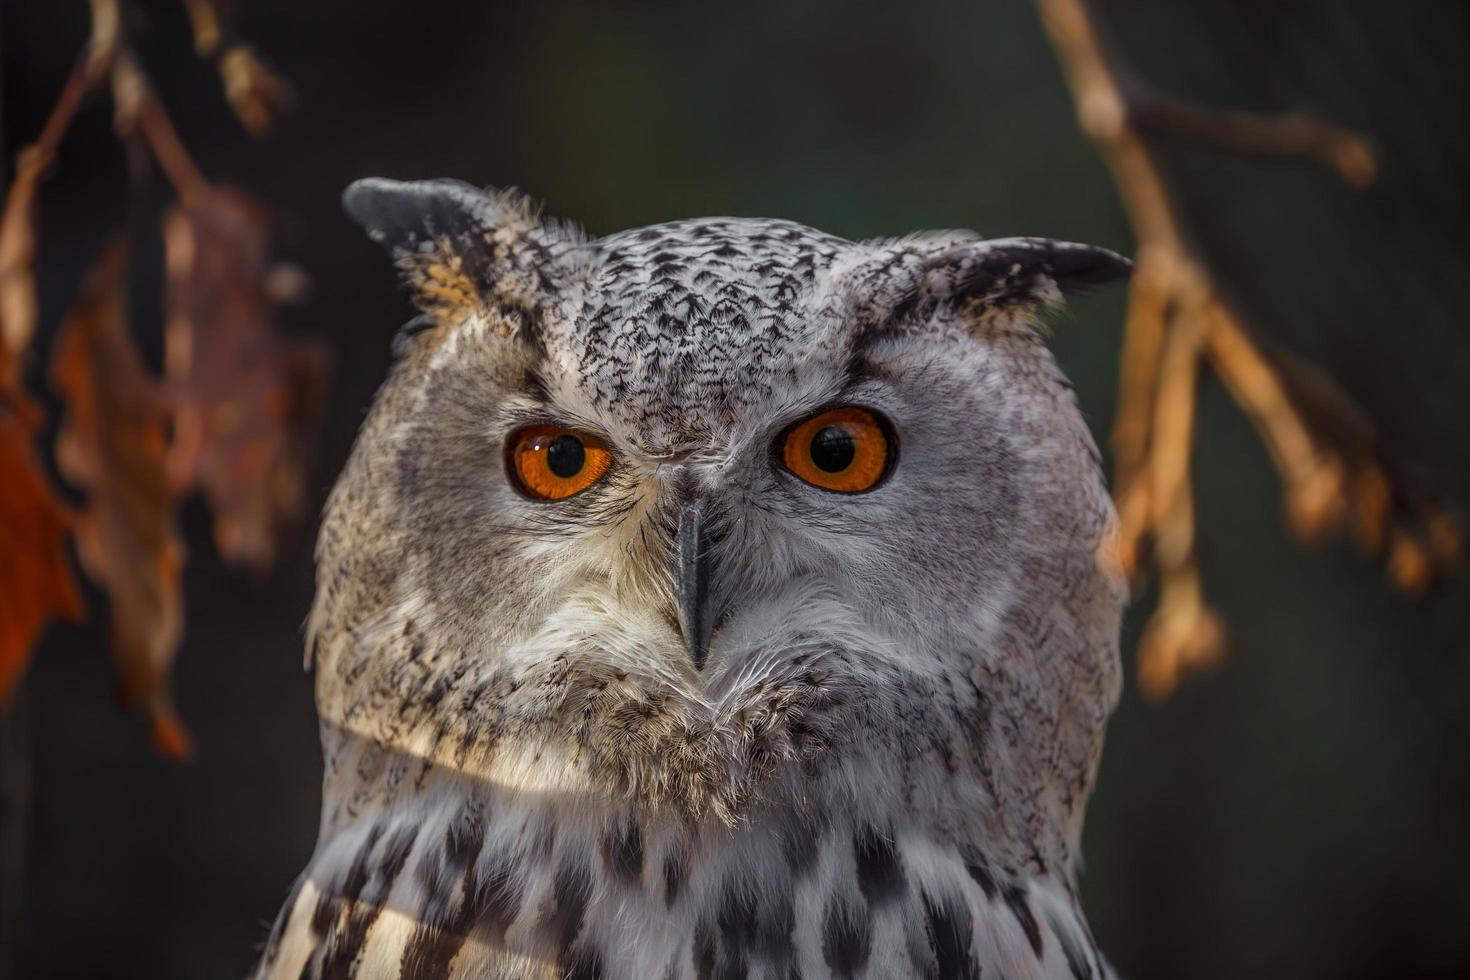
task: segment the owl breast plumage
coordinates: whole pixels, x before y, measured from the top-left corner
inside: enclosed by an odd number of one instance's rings
[[[1103,977],[1108,973],[1079,908],[1075,880],[1082,817],[1119,681],[1120,582],[1097,558],[1113,519],[1093,444],[1036,321],[1066,290],[1124,275],[1126,260],[1088,246],[947,232],[857,244],[783,220],[685,220],[595,239],[538,215],[521,199],[456,183],[370,180],[348,190],[347,210],[390,250],[420,313],[399,336],[396,360],[330,500],[318,548],[318,592],[308,629],[325,765],[319,842],[275,924],[258,977],[709,978]]]

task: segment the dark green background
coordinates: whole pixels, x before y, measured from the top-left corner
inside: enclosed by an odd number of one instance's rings
[[[315,510],[344,458],[407,308],[381,255],[338,214],[339,190],[359,175],[441,176],[521,186],[598,233],[679,216],[719,213],[791,217],[853,238],[955,225],[1132,247],[1109,177],[1074,125],[1070,102],[1030,5],[1022,0],[893,3],[878,9],[812,1],[668,6],[242,0],[242,29],[298,87],[302,106],[271,142],[250,144],[220,104],[216,77],[194,61],[176,4],[149,2],[141,44],[182,130],[208,174],[247,184],[281,209],[283,250],[311,271],[317,292],[291,325],[333,340],[338,372],[313,487]],[[1235,634],[1234,656],[1161,707],[1141,705],[1131,685],[1112,727],[1086,835],[1085,902],[1101,943],[1126,977],[1452,977],[1470,972],[1470,687],[1470,586],[1464,576],[1422,602],[1401,598],[1344,544],[1310,552],[1284,536],[1275,476],[1248,426],[1212,380],[1204,387],[1196,468],[1208,588]],[[1101,5],[1128,57],[1145,76],[1179,94],[1266,111],[1306,105],[1373,134],[1384,152],[1382,182],[1360,195],[1304,163],[1247,160],[1182,146],[1166,153],[1201,241],[1262,333],[1327,365],[1379,420],[1391,447],[1432,467],[1452,501],[1470,501],[1467,53],[1470,11],[1464,3],[1137,1]],[[271,579],[255,583],[220,568],[198,504],[186,509],[188,632],[178,667],[178,699],[202,746],[198,764],[180,767],[152,755],[142,725],[114,713],[100,629],[56,628],[41,649],[9,741],[28,731],[34,780],[18,973],[28,977],[218,977],[240,975],[313,843],[320,764],[299,632],[312,593],[308,526]],[[95,105],[68,143],[45,197],[42,257],[43,345],[106,231],[124,216],[123,162]],[[6,0],[2,14],[7,152],[36,133],[86,28],[81,0]],[[1054,345],[1100,438],[1111,419],[1122,296],[1119,289],[1086,300],[1057,326]],[[159,244],[143,244],[136,328],[157,356]],[[1128,619],[1129,649],[1152,599],[1145,588]]]

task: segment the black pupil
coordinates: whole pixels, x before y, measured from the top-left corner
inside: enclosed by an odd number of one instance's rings
[[[832,425],[823,428],[813,437],[810,448],[810,455],[813,463],[824,472],[838,473],[846,469],[853,461],[855,454],[855,447],[851,433],[841,426]]]
[[[547,466],[554,475],[564,479],[573,477],[581,471],[585,463],[585,449],[581,441],[572,435],[564,434],[558,436],[551,441],[547,449]]]

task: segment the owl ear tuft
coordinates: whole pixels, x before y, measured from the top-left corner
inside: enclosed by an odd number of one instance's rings
[[[924,263],[916,292],[923,302],[968,302],[981,314],[1006,312],[1016,308],[1054,304],[1063,296],[1129,276],[1132,261],[1112,251],[1093,246],[1035,238],[1010,238],[963,243],[935,254]]]
[[[1133,263],[1109,249],[1037,238],[978,239],[945,234],[899,242],[878,251],[869,274],[856,275],[871,330],[881,333],[907,320],[929,318],[940,306],[961,307],[980,324],[1030,322],[1036,309],[1058,304],[1063,296],[1128,276]]]
[[[532,331],[556,286],[556,258],[577,243],[576,235],[559,226],[542,224],[529,200],[513,191],[482,190],[464,182],[447,179],[407,182],[373,178],[356,181],[343,193],[343,208],[373,239],[388,248],[417,306],[440,324],[456,322],[474,314],[498,314],[497,321],[508,333]]]

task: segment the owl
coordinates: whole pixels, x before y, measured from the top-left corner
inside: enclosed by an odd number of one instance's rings
[[[276,921],[254,976],[648,980],[1107,977],[1079,904],[1076,881],[1083,813],[1120,683],[1118,644],[1124,585],[1098,556],[1115,520],[1094,446],[1039,323],[1065,292],[1126,275],[1128,260],[1103,249],[1028,238],[990,240],[959,230],[856,243],[785,220],[687,219],[597,238],[539,214],[523,197],[455,182],[367,180],[349,187],[344,206],[390,254],[419,311],[396,340],[396,359],[328,503],[317,551],[317,594],[307,628],[325,769],[318,843]]]

